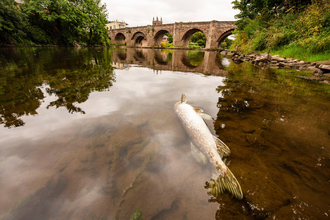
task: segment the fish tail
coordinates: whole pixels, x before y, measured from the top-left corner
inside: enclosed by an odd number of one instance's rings
[[[212,137],[214,138],[217,148],[217,152],[223,156],[229,156],[231,152],[228,146],[222,141],[218,138],[214,136]]]
[[[210,191],[207,193],[216,197],[220,195],[220,194],[224,194],[226,191],[230,193],[238,199],[242,199],[243,197],[243,193],[241,187],[239,183],[235,177],[229,169],[230,168],[227,168],[227,172],[223,175],[218,175],[220,176],[214,179],[211,179],[211,183],[210,183],[207,188],[210,188]]]

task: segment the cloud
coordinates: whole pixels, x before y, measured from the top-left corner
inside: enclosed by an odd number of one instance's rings
[[[158,17],[163,19],[163,23],[185,22],[194,21],[192,22],[203,21],[209,21],[213,20],[224,21],[231,21],[235,20],[234,16],[239,12],[232,9],[231,0],[218,1],[214,0],[207,0],[202,2],[198,0],[182,1],[173,0],[163,1],[139,0],[141,1],[131,0],[116,1],[112,0],[102,0],[107,6],[109,20],[115,20],[124,21],[129,24],[130,27],[151,25],[153,17]]]

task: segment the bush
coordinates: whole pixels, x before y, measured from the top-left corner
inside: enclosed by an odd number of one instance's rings
[[[193,42],[189,42],[189,48],[197,49],[202,48],[198,43]]]
[[[229,47],[234,49],[237,45],[242,52],[247,53],[257,51],[261,52],[265,50],[274,51],[279,51],[279,48],[283,48],[287,51],[294,52],[298,46],[300,51],[305,49],[307,55],[302,57],[306,59],[310,59],[305,56],[313,56],[313,53],[327,53],[330,49],[330,4],[314,4],[306,7],[302,10],[291,11],[286,13],[278,14],[271,16],[262,14],[254,19],[242,19],[237,22],[237,25],[244,23],[245,26],[240,26],[233,32],[236,34],[236,38],[233,44]],[[298,57],[297,53],[294,57]]]
[[[161,47],[174,47],[173,43],[171,43],[161,42]]]

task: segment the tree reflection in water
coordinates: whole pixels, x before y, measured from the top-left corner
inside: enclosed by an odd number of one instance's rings
[[[4,50],[0,59],[0,66],[3,70],[0,74],[0,123],[9,128],[22,126],[26,123],[20,118],[25,115],[37,115],[37,111],[45,97],[41,87],[45,86],[47,94],[56,96],[57,100],[50,102],[47,108],[55,106],[57,108],[64,107],[71,113],[77,112],[84,113],[83,109],[76,106],[76,103],[84,103],[88,98],[90,93],[96,91],[103,91],[110,88],[115,81],[115,77],[111,63],[111,51],[104,49],[100,50],[83,48],[75,50],[64,48],[9,48]]]

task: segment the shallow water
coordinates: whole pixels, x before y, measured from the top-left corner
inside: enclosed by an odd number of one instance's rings
[[[248,63],[235,64],[213,52],[142,50],[130,49],[126,50],[53,48],[1,48],[0,63],[0,219],[129,219],[133,212],[141,214],[144,219],[326,219],[330,213],[330,150],[330,86],[294,78],[295,73],[257,68]],[[189,140],[174,113],[173,106],[179,100],[182,93],[186,94],[190,104],[211,115],[215,120],[207,122],[210,131],[227,144],[232,152],[225,162],[241,184],[244,195],[243,200],[237,200],[227,193],[216,198],[207,194],[205,184],[212,176],[212,164],[201,165],[191,156]]]

